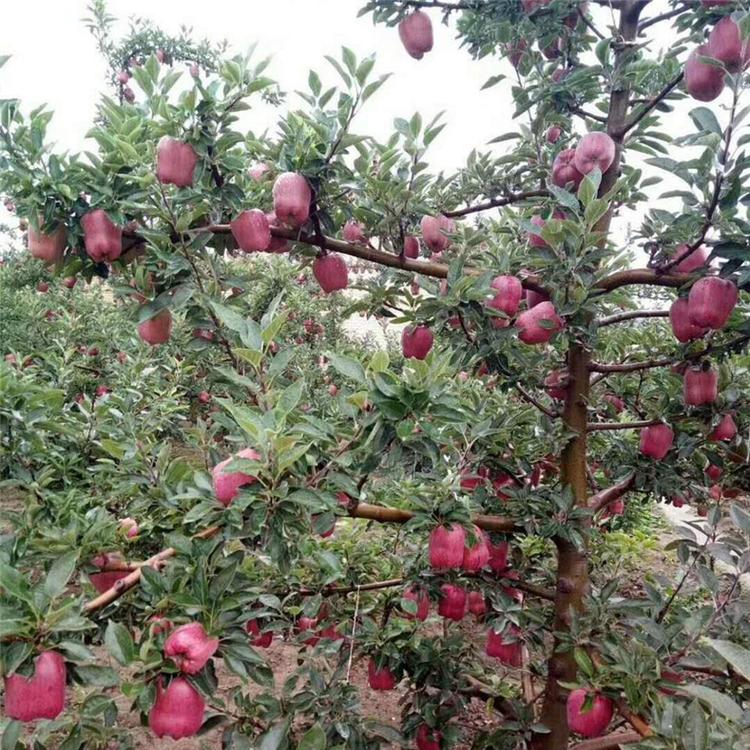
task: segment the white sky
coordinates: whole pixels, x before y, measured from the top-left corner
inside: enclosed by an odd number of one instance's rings
[[[338,57],[342,43],[350,47],[359,58],[377,52],[376,72],[394,75],[368,103],[353,130],[383,139],[390,133],[394,116],[409,117],[418,110],[427,121],[443,109],[447,126],[428,154],[433,169],[451,171],[460,167],[473,147],[482,150],[491,138],[515,128],[508,82],[480,92],[486,79],[501,72],[513,78],[512,69],[507,60],[489,58],[476,62],[459,46],[454,29],[442,25],[438,11],[430,10],[435,32],[435,48],[420,61],[413,60],[403,49],[396,29],[373,24],[370,16],[357,18],[362,0],[200,0],[109,0],[109,12],[120,20],[114,35],[125,31],[130,16],[148,17],[167,31],[177,33],[182,24],[193,27],[195,38],[227,39],[232,49],[242,51],[258,40],[257,57],[273,57],[267,73],[286,90],[306,89],[307,71],[313,66],[328,84],[337,83],[337,76],[323,57],[326,53]],[[46,102],[55,113],[50,133],[61,149],[80,150],[93,117],[97,100],[105,85],[105,67],[96,50],[94,41],[80,20],[86,15],[86,0],[5,0],[0,23],[0,53],[13,56],[0,73],[0,97],[20,97],[25,111]],[[657,37],[664,46],[673,43],[668,26],[662,25]],[[266,122],[252,122],[256,131],[274,127],[276,117],[270,112]],[[609,10],[595,7],[597,22],[604,28]],[[647,15],[658,13],[666,0],[656,0]],[[681,129],[687,118],[672,116]],[[289,104],[296,107],[300,102],[292,93]]]

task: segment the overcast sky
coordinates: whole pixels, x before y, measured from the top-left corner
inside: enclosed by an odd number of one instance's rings
[[[169,32],[177,33],[182,23],[193,28],[195,38],[226,39],[234,50],[241,51],[258,41],[257,57],[272,56],[272,63],[267,73],[287,91],[306,87],[308,68],[313,67],[330,83],[336,83],[336,75],[322,57],[327,54],[338,56],[341,45],[348,45],[360,58],[376,51],[378,60],[375,71],[394,75],[367,105],[353,130],[383,139],[390,133],[394,116],[410,117],[417,110],[428,120],[444,109],[447,126],[432,148],[428,158],[434,170],[459,168],[472,148],[482,149],[491,138],[514,128],[508,82],[481,92],[483,82],[499,73],[514,76],[507,60],[490,59],[474,62],[456,40],[454,29],[441,24],[438,12],[430,11],[435,31],[435,50],[418,62],[405,54],[396,29],[373,24],[370,16],[358,18],[361,0],[211,0],[109,0],[109,11],[120,19],[115,36],[125,31],[130,16],[148,17]],[[92,38],[80,20],[87,14],[84,0],[5,0],[0,27],[0,53],[13,56],[0,73],[0,96],[21,98],[25,111],[46,102],[55,113],[51,133],[61,149],[80,150],[105,83],[106,70]],[[597,22],[606,27],[607,9],[596,7]],[[258,130],[274,127],[275,119],[270,112],[267,122],[259,123]],[[658,37],[663,45],[671,42],[667,25]],[[656,13],[665,0],[659,0],[650,12]],[[292,95],[290,101],[295,107],[299,101]]]

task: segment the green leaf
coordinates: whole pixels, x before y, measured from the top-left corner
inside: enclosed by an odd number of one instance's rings
[[[703,710],[697,701],[693,701],[688,708],[683,719],[681,730],[681,739],[685,750],[707,750],[708,746],[708,729],[706,723],[706,719]]]
[[[124,666],[128,666],[132,661],[135,656],[135,646],[132,638],[126,627],[121,623],[117,623],[111,620],[109,620],[104,637],[104,642],[108,650],[119,663]]]
[[[735,524],[743,531],[750,534],[750,514],[734,502],[730,507],[730,515]]]
[[[297,750],[323,750],[327,747],[326,734],[320,724],[316,723],[302,738],[297,746]]]
[[[703,685],[691,683],[679,686],[680,692],[684,692],[707,704],[716,711],[732,721],[739,722],[742,716],[742,708],[726,695]]]
[[[277,417],[281,420],[295,408],[303,395],[305,382],[303,378],[299,378],[285,389],[281,395],[276,405]]]
[[[384,350],[378,350],[373,355],[370,362],[370,369],[375,372],[383,372],[388,369],[389,363],[390,363],[388,353]]]
[[[704,132],[708,132],[717,134],[721,136],[723,132],[721,127],[713,111],[706,107],[698,107],[690,111],[689,115],[698,130]]]
[[[16,720],[11,720],[5,727],[2,737],[2,741],[0,745],[0,750],[15,750],[16,746],[19,741],[23,728],[23,723]],[[0,61],[0,66],[3,64]]]
[[[340,374],[362,385],[366,384],[366,378],[364,370],[359,362],[351,358],[330,352],[326,353],[326,355],[333,366]]]
[[[284,745],[289,728],[289,722],[285,721],[274,726],[260,737],[259,750],[277,750]]]
[[[58,558],[51,567],[44,582],[44,589],[51,599],[53,599],[63,593],[75,569],[78,559],[78,550],[73,550]]]
[[[245,332],[247,327],[245,318],[230,308],[212,301],[211,306],[220,321],[230,329],[241,334]]]
[[[710,646],[726,660],[736,672],[743,676],[746,680],[750,680],[750,650],[729,641],[717,639],[703,638],[702,642]]]

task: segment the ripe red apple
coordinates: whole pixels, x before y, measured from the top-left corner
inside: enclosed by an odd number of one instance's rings
[[[451,233],[455,230],[455,222],[451,219],[443,215],[436,217],[424,215],[420,223],[422,234],[422,239],[432,253],[438,254],[448,249],[451,243],[450,239],[447,235]]]
[[[198,64],[196,63],[192,63],[189,67],[189,72],[192,78],[198,78],[200,74],[200,69]]]
[[[187,674],[197,674],[206,664],[219,647],[219,639],[210,637],[206,633],[202,623],[198,622],[192,622],[183,625],[172,631],[164,644],[164,655],[172,660],[180,671]]]
[[[485,647],[485,653],[489,656],[497,659],[502,663],[508,666],[515,667],[520,667],[521,663],[522,643],[517,639],[520,635],[520,629],[516,626],[511,626],[509,631],[511,636],[517,640],[506,640],[501,633],[496,633],[491,626],[487,633],[487,637]]]
[[[478,591],[470,591],[467,598],[468,606],[468,611],[478,617],[478,618],[487,613],[487,606],[484,595]]]
[[[104,397],[111,392],[111,388],[105,385],[98,385],[95,390],[95,396],[98,398]]]
[[[560,138],[562,134],[562,128],[555,125],[548,128],[547,132],[545,137],[547,142],[551,144],[555,144]]]
[[[149,620],[149,626],[153,635],[156,636],[166,633],[172,630],[174,626],[172,622],[166,617],[159,615],[153,615]]]
[[[412,614],[403,610],[403,616],[407,619],[416,619],[420,621],[426,620],[429,614],[430,600],[427,592],[421,589],[417,590],[409,586],[402,594],[402,600],[412,601],[416,603],[416,613]]]
[[[667,454],[672,446],[674,438],[674,431],[667,425],[662,423],[644,428],[640,433],[640,450],[643,455],[653,458],[657,460],[662,460]]]
[[[88,212],[82,217],[81,224],[83,229],[85,249],[89,256],[96,262],[112,262],[120,256],[122,249],[122,228],[114,224],[103,209],[95,209]]]
[[[72,290],[75,286],[77,282],[77,278],[75,277],[67,277],[63,280],[63,285],[67,288]]]
[[[124,364],[127,362],[128,358],[127,354],[123,351],[119,351],[116,356],[117,359],[120,364]]]
[[[496,573],[502,573],[508,568],[509,544],[505,540],[495,544],[488,542],[489,555],[489,559],[488,563],[491,570]]]
[[[495,292],[489,306],[504,313],[512,318],[516,313],[523,295],[523,289],[521,281],[517,277],[506,275],[502,275],[494,278],[491,283],[491,287]],[[507,324],[503,319],[497,318],[500,321]]]
[[[198,401],[203,404],[208,404],[211,400],[211,396],[208,391],[202,390],[198,395]]]
[[[50,287],[48,283],[43,281],[41,281],[37,284],[36,288],[37,292],[42,293],[46,293],[48,292]]]
[[[718,424],[709,435],[709,440],[714,441],[720,441],[731,442],[738,432],[736,424],[731,413],[727,413],[722,418]]]
[[[529,232],[528,235],[528,240],[531,247],[542,248],[547,248],[549,247],[548,243],[544,240],[540,234]],[[541,217],[537,215],[530,218],[530,223],[542,230],[546,226],[546,221]]]
[[[544,381],[544,388],[552,399],[564,401],[567,396],[568,388],[568,376],[567,371],[553,370],[546,377]]]
[[[529,310],[543,302],[549,301],[549,296],[543,293],[539,292],[529,289],[527,289],[525,293],[525,297],[527,308]]]
[[[131,77],[130,73],[126,70],[121,70],[117,75],[117,81],[122,85],[126,85]]]
[[[425,53],[431,51],[433,47],[433,34],[432,25],[429,16],[420,10],[416,10],[403,18],[398,26],[399,37],[408,54],[415,59],[422,59]]]
[[[625,402],[619,397],[613,394],[605,394],[603,398],[607,403],[611,405],[615,412],[619,414],[625,409]]]
[[[712,57],[706,45],[701,45],[690,54],[684,68],[684,78],[686,91],[693,98],[699,101],[708,102],[715,100],[722,93],[724,86],[725,72],[719,67],[702,62],[700,57]]]
[[[414,236],[406,236],[404,239],[404,244],[403,248],[405,257],[415,259],[419,257],[420,250],[420,246],[418,238]]]
[[[591,708],[587,711],[582,710],[589,694],[584,688],[572,690],[568,697],[566,707],[568,726],[574,732],[584,737],[597,737],[602,735],[611,721],[614,711],[614,704],[611,699],[598,693],[593,694]]]
[[[327,293],[347,288],[348,284],[348,269],[345,261],[338,253],[327,253],[316,257],[313,263],[313,274],[318,282],[322,290]]]
[[[167,56],[166,51],[160,48],[156,50],[155,55],[157,60],[160,64],[164,64],[167,60]]]
[[[473,525],[472,530],[476,541],[470,546],[464,547],[462,565],[463,570],[471,572],[477,572],[483,568],[488,563],[490,555],[485,536],[478,527]],[[466,538],[467,544],[470,540],[470,533]]]
[[[378,666],[376,659],[371,657],[368,663],[368,683],[371,689],[379,691],[388,691],[394,689],[397,683],[396,677],[391,671],[388,666]]]
[[[172,328],[172,317],[169,309],[162,309],[153,317],[144,321],[138,325],[138,333],[141,339],[152,346],[163,344],[170,340]]]
[[[158,676],[156,684],[156,697],[155,702],[149,714],[149,726],[157,737],[167,736],[176,739],[194,736],[199,730],[202,725],[205,708],[205,703],[201,695],[186,678],[179,676],[171,680],[165,691],[163,687],[163,676]]]
[[[33,675],[29,678],[17,673],[4,677],[5,695],[5,712],[9,718],[25,722],[41,719],[54,719],[62,712],[65,702],[66,669],[63,657],[55,651],[43,651],[36,657]]]
[[[158,144],[156,154],[157,158],[156,175],[158,180],[163,184],[172,184],[178,187],[189,187],[193,185],[194,173],[198,160],[198,155],[191,144],[163,135]]]
[[[120,580],[128,576],[130,571],[107,571],[98,573],[89,573],[88,577],[92,585],[99,594],[103,593],[111,588]]]
[[[193,338],[197,338],[202,339],[209,342],[214,340],[214,335],[213,331],[207,329],[199,328],[194,328],[192,334]]]
[[[440,588],[441,592],[441,596],[438,603],[438,614],[443,617],[457,622],[463,619],[467,611],[467,598],[466,591],[461,586],[450,584],[443,584]]]
[[[125,85],[122,89],[122,96],[127,102],[132,104],[135,100],[135,93],[131,87]]]
[[[551,178],[553,184],[563,188],[572,182],[572,188],[576,191],[584,176],[576,167],[575,160],[576,149],[571,148],[561,151],[555,158],[552,165]]]
[[[721,485],[717,484],[713,484],[709,490],[709,498],[715,502],[720,502],[723,493]]]
[[[212,470],[213,488],[217,500],[226,507],[230,504],[239,492],[240,487],[254,483],[257,478],[239,471],[235,472],[224,472],[224,468],[232,462],[235,457],[231,457],[216,465]],[[261,460],[261,455],[251,447],[239,452],[236,457],[254,461]]]
[[[687,298],[682,297],[675,300],[670,308],[669,314],[670,322],[674,336],[682,343],[684,343],[704,336],[708,332],[708,328],[695,325],[691,322],[689,314],[689,304]]]
[[[422,325],[418,326],[408,326],[402,330],[402,353],[405,358],[414,358],[420,360],[424,360],[432,349],[434,338],[430,329],[427,326]]]
[[[717,330],[723,328],[730,316],[738,300],[738,290],[735,284],[730,280],[717,277],[705,277],[698,280],[691,288],[688,298],[688,313],[691,322],[695,325]]]
[[[259,209],[243,210],[230,224],[231,232],[240,249],[245,252],[266,251],[269,247],[272,237],[269,222],[265,213]]]
[[[700,246],[690,253],[689,250],[690,246],[683,243],[676,248],[674,258],[680,260],[674,267],[674,272],[685,273],[691,273],[705,266],[709,254],[705,246]]]
[[[685,503],[685,502],[684,498],[678,495],[671,497],[671,502],[674,507],[679,508],[683,507]]]
[[[464,549],[466,537],[465,529],[456,523],[449,526],[443,525],[439,526],[431,532],[429,542],[429,561],[434,570],[445,570],[453,568],[461,568],[464,560]]]
[[[247,633],[253,636],[250,640],[251,645],[260,648],[269,648],[273,639],[273,632],[271,631],[261,632],[261,627],[259,623],[256,619],[251,619],[247,621],[245,628]]]
[[[52,232],[46,234],[36,230],[31,226],[28,227],[27,241],[29,250],[32,256],[48,264],[58,263],[62,260],[67,240],[67,231],[65,226],[61,225]]]
[[[731,16],[724,16],[711,31],[706,45],[707,55],[721,62],[730,73],[737,73],[745,67],[750,57],[750,46],[747,41],[741,38],[739,26]]]
[[[718,395],[718,372],[712,368],[692,367],[685,371],[683,381],[683,397],[686,405],[696,406],[713,403],[716,399]]]
[[[588,133],[581,138],[575,150],[574,161],[575,168],[584,176],[597,169],[602,173],[606,172],[614,161],[616,150],[615,143],[607,133],[597,131]]]
[[[260,163],[255,165],[254,165],[248,169],[248,174],[255,182],[259,182],[263,180],[266,174],[270,171],[270,167],[264,163]]]
[[[368,241],[361,224],[353,219],[349,219],[344,225],[342,233],[343,239],[347,242],[358,244],[367,244]]]
[[[135,538],[139,532],[139,526],[136,520],[131,517],[127,517],[120,519],[118,526],[120,531],[129,539]]]
[[[518,68],[524,57],[526,51],[528,47],[528,43],[523,38],[512,43],[504,45],[504,49],[510,61],[514,68]]]
[[[279,222],[295,227],[299,227],[306,222],[309,216],[310,205],[312,198],[311,188],[306,178],[302,174],[286,172],[279,175],[275,180],[272,191],[274,208],[274,212]]]
[[[723,470],[718,466],[711,464],[709,464],[705,470],[706,475],[712,480],[716,481],[722,476]]]
[[[516,325],[519,331],[519,339],[523,342],[530,345],[548,342],[553,336],[563,328],[564,322],[558,315],[553,304],[548,301],[540,303],[529,310],[523,312],[517,317]]]

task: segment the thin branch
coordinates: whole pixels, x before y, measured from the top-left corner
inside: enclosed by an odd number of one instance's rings
[[[664,358],[660,359],[654,359],[641,362],[625,363],[601,363],[593,361],[589,364],[589,369],[594,372],[605,373],[613,373],[632,372],[659,367],[670,366],[676,361],[674,358]]]
[[[589,119],[593,121],[605,124],[607,123],[607,119],[605,116],[592,113],[577,107],[571,107],[569,110],[570,112],[579,116],[583,118]]]
[[[642,738],[653,736],[653,730],[643,718],[631,711],[622,700],[617,700],[617,709],[620,714],[633,728],[640,736]]]
[[[600,328],[628,320],[643,318],[669,318],[669,310],[633,310],[617,313],[601,319],[597,322],[597,326]]]
[[[493,198],[485,202],[471,206],[456,210],[442,212],[447,217],[454,218],[458,218],[475,213],[520,202],[532,198],[540,198],[549,197],[549,190],[536,190],[507,194],[502,197]]]
[[[628,429],[639,429],[659,424],[663,421],[658,419],[649,420],[626,422],[597,422],[589,423],[587,429],[589,432],[600,431],[610,431]]]
[[[534,406],[548,417],[553,419],[559,417],[559,413],[556,411],[551,409],[543,404],[518,383],[514,383],[515,388],[519,392],[523,399]]]
[[[579,18],[601,41],[607,38],[593,23],[588,17],[584,11],[581,5],[577,5],[577,13]]]
[[[404,584],[404,579],[398,578],[372,582],[359,585],[345,586],[328,586],[321,589],[317,589],[305,588],[295,592],[302,596],[312,596],[319,594],[325,597],[352,593],[358,591],[371,591],[400,586]]]
[[[360,503],[348,511],[352,517],[391,523],[408,523],[416,514],[411,511],[374,505]],[[513,520],[507,517],[478,514],[474,514],[471,519],[474,524],[483,530],[502,532],[511,532],[517,530],[517,526]]]
[[[664,100],[683,79],[685,73],[681,72],[665,85],[659,92],[649,99],[647,103],[637,112],[631,118],[621,129],[618,134],[621,137],[625,135],[639,124],[660,102]]]
[[[594,289],[603,292],[609,292],[628,285],[647,285],[680,288],[696,278],[696,274],[674,273],[667,273],[666,268],[661,271],[653,269],[633,269],[616,272],[594,283]]]
[[[687,4],[682,4],[672,10],[644,20],[639,26],[639,31],[641,32],[647,28],[663,21],[668,20],[679,15],[686,10],[688,10],[691,6]]]
[[[619,482],[597,493],[590,498],[588,505],[591,510],[595,513],[616,500],[631,489],[635,481],[635,472]]]

